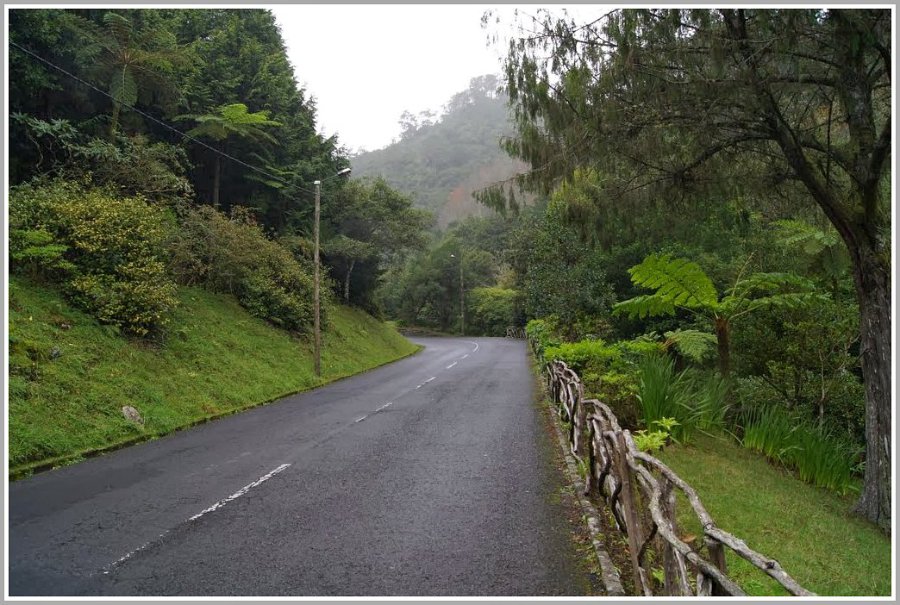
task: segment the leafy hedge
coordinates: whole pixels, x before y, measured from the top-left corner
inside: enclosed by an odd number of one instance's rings
[[[254,315],[286,329],[301,332],[308,331],[313,322],[313,285],[312,268],[305,265],[303,259],[296,258],[285,246],[268,238],[247,211],[237,207],[229,217],[209,206],[205,206],[183,212],[181,228],[170,242],[170,270],[182,284],[200,283],[212,291],[234,294],[245,308]],[[323,322],[327,313],[329,288],[323,283],[321,290],[323,299],[322,310]]]
[[[166,239],[176,225],[168,209],[148,203],[142,196],[121,197],[112,192],[69,181],[37,181],[15,187],[10,191],[10,253],[12,270],[61,281],[73,301],[103,322],[117,326],[129,334],[144,336],[163,327],[177,303],[175,283],[168,277],[164,261]]]

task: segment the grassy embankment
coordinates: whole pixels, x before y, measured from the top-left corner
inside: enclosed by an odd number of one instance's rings
[[[803,586],[821,595],[838,596],[890,595],[891,586],[891,540],[872,525],[849,513],[853,500],[803,482],[791,474],[768,463],[764,458],[741,447],[728,439],[715,439],[700,435],[692,446],[670,445],[657,455],[694,488],[718,525],[742,539],[752,548],[779,561],[783,568]],[[752,596],[787,595],[776,582],[726,548],[729,574]],[[681,498],[677,504],[683,532],[701,536],[699,525],[692,513],[688,516],[689,504]]]
[[[162,435],[192,424],[247,408],[370,369],[419,350],[390,327],[357,310],[335,306],[323,337],[322,378],[314,377],[311,342],[299,340],[246,313],[232,297],[212,294],[199,288],[180,288],[180,304],[168,329],[168,337],[162,346],[127,339],[68,305],[57,292],[11,276],[9,287],[10,308],[9,427],[9,465],[12,478],[28,473],[31,469],[70,462],[96,451]],[[136,407],[144,421],[143,427],[127,420],[121,414],[124,405]]]

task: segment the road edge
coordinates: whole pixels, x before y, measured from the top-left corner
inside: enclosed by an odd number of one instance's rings
[[[560,425],[560,419],[549,399],[545,382],[541,373],[539,364],[529,349],[528,353],[532,363],[532,370],[539,384],[540,394],[539,404],[550,417],[550,421],[565,462],[565,478],[572,489],[587,529],[600,570],[600,578],[607,596],[627,596],[621,581],[620,575],[604,545],[600,519],[600,511],[585,496],[585,485],[577,470],[577,463],[572,455]]]
[[[143,434],[100,447],[88,449],[48,459],[28,463],[7,469],[7,480],[11,482],[23,479],[38,473],[66,466],[128,447],[157,439],[256,408],[273,403],[282,399],[324,387],[345,379],[361,375],[420,353],[426,347],[413,343],[416,348],[410,352],[398,357],[364,369],[358,372],[341,376],[336,376],[313,386],[283,393],[261,401],[252,402],[240,407],[202,417],[167,431]]]

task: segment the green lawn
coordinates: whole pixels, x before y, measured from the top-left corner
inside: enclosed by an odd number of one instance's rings
[[[10,281],[9,453],[11,474],[15,476],[37,464],[72,459],[98,449],[167,433],[204,419],[236,411],[369,369],[415,352],[418,348],[391,328],[360,311],[334,306],[323,338],[322,379],[314,377],[311,339],[299,340],[246,313],[232,297],[215,295],[198,288],[182,288],[179,295],[181,302],[162,347],[127,339],[68,305],[58,293],[13,276]],[[145,421],[143,428],[125,420],[120,410],[125,404],[137,408]]]
[[[696,489],[705,506],[720,527],[742,539],[752,548],[779,561],[783,568],[803,586],[821,595],[838,596],[891,595],[891,540],[873,526],[848,513],[854,501],[805,483],[728,439],[716,439],[700,436],[692,446],[668,446],[658,457]],[[765,574],[728,551],[728,572],[750,595],[782,595],[787,593]],[[682,514],[689,509],[685,500],[678,500],[679,517],[686,531],[699,535],[699,524],[690,525]]]

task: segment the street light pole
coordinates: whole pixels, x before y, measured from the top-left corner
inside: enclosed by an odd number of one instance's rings
[[[460,283],[460,294],[461,316],[461,334],[465,336],[465,313],[464,290],[463,272],[462,255],[462,251],[459,257]],[[451,253],[450,258],[457,258],[456,255]]]
[[[320,197],[321,181],[315,180],[314,240],[314,354],[314,370],[317,377],[321,376],[321,355],[320,348],[321,344],[320,323],[320,235]]]
[[[461,333],[464,337],[465,333],[465,308],[464,293],[463,270],[463,261],[462,254],[461,252],[459,261],[460,277],[460,293],[461,315]]]
[[[314,181],[315,189],[314,232],[314,351],[314,370],[317,377],[321,376],[321,337],[320,314],[320,214],[321,180]],[[330,178],[350,175],[351,168],[344,168]]]

